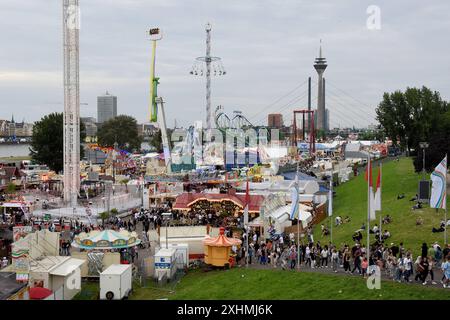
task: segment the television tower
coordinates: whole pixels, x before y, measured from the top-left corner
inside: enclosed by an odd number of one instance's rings
[[[69,205],[74,208],[76,207],[80,184],[80,106],[79,83],[79,30],[80,22],[79,0],[63,0],[63,36],[64,58],[64,119],[63,140],[64,176],[64,201]]]
[[[196,58],[196,60],[190,74],[195,75],[203,76],[204,74],[206,77],[206,112],[207,116],[206,121],[207,129],[211,129],[213,125],[213,121],[214,115],[211,109],[211,74],[220,76],[221,75],[225,75],[226,73],[222,64],[220,57],[213,57],[210,55],[211,51],[211,25],[209,22],[206,26],[206,56]],[[206,65],[206,70],[203,69],[203,65]]]
[[[326,59],[322,57],[322,39],[320,41],[319,57],[315,59],[314,67],[318,74],[318,89],[317,112],[317,130],[326,130],[325,102],[324,97],[325,97],[324,86],[323,74],[326,68],[327,68],[327,64]]]

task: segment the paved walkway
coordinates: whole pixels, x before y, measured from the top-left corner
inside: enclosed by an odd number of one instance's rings
[[[338,272],[336,273],[332,270],[331,266],[321,268],[319,267],[312,268],[302,265],[298,269],[297,265],[293,271],[302,272],[317,273],[339,275],[337,276],[358,277],[363,277],[357,273],[357,271],[353,274],[345,272],[342,267],[338,267]],[[410,277],[410,285],[414,285],[421,286],[441,288],[443,289],[443,285],[440,281],[443,275],[442,271],[439,269],[433,269],[434,275],[434,282],[437,283],[432,285],[429,274],[427,277],[427,285],[422,285],[421,281],[414,281],[415,274]],[[281,266],[278,265],[275,269],[271,264],[264,265],[253,263],[249,267],[254,269],[267,270],[282,270]],[[387,275],[385,269],[381,273],[382,280],[391,281],[395,281],[388,275]],[[287,272],[292,271],[289,269],[289,265],[287,265],[288,268],[284,270]],[[352,270],[354,265],[351,265]],[[240,267],[246,267],[244,265]]]

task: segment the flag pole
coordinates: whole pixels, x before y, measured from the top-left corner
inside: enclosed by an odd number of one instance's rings
[[[368,204],[367,209],[368,207],[367,218],[367,226],[366,230],[367,234],[367,246],[366,250],[367,254],[366,256],[369,261],[370,259],[370,210],[370,201],[371,193],[370,195],[371,175],[371,164],[370,153],[368,153],[368,157],[367,176],[368,190],[368,194],[367,201],[368,199]]]
[[[333,243],[333,225],[332,210],[332,206],[333,188],[333,176],[331,173],[330,180],[330,186],[329,197],[330,197],[329,201],[330,205],[329,206],[329,210],[330,212],[328,213],[330,217],[330,241],[332,245]]]
[[[382,217],[381,202],[382,182],[382,164],[380,161],[380,168],[379,166],[380,174],[380,187],[379,185],[380,191],[380,195],[379,193],[380,201],[380,220],[379,233],[380,245],[382,241]]]
[[[298,207],[297,218],[297,268],[300,269],[300,215],[299,211],[300,209]],[[299,164],[297,161],[296,180],[296,188],[298,191],[298,178],[299,168]]]
[[[444,245],[446,245],[448,244],[447,239],[447,205],[446,201],[447,199],[446,195],[447,189],[447,165],[448,161],[447,154],[446,155],[446,162],[445,179],[444,185],[445,187],[445,199],[444,197],[445,212],[444,223],[445,221],[444,230]]]

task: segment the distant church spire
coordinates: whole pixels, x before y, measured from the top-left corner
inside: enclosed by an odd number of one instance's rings
[[[11,123],[15,123],[14,116],[14,114],[12,114],[12,116]]]

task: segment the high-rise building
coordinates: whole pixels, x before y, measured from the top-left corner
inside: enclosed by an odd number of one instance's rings
[[[268,117],[268,127],[275,128],[279,128],[283,127],[283,118],[282,114],[269,114]]]
[[[105,122],[117,116],[117,97],[109,94],[108,91],[103,96],[99,96],[97,99],[97,120],[100,124]]]
[[[314,67],[318,74],[318,90],[317,113],[317,130],[326,130],[325,112],[325,87],[323,79],[323,74],[326,68],[327,68],[327,64],[326,59],[322,57],[322,48],[320,44],[319,56],[315,61]]]

